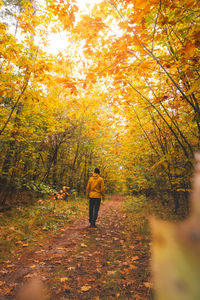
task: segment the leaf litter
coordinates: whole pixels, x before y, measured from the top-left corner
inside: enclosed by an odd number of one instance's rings
[[[98,222],[98,228],[92,229],[88,229],[88,222],[86,218],[79,220],[73,225],[67,225],[65,229],[57,233],[35,249],[23,248],[23,253],[16,253],[16,257],[10,260],[10,264],[2,263],[0,267],[3,272],[0,275],[1,288],[0,297],[7,297],[16,296],[20,290],[23,282],[28,282],[36,278],[45,284],[50,300],[71,299],[152,299],[149,281],[149,253],[142,251],[143,246],[143,240],[136,230],[133,234],[131,238],[126,227],[126,216],[122,209],[123,203],[123,199],[116,201],[113,196],[109,201],[103,204],[100,210]],[[15,271],[6,273],[8,266],[13,266]]]

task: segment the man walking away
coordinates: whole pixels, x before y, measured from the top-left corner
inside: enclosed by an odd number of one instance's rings
[[[100,207],[101,197],[103,198],[101,199],[105,199],[104,186],[104,181],[102,177],[99,176],[100,172],[98,168],[95,168],[93,175],[89,180],[87,186],[86,194],[88,199],[89,199],[89,217],[90,227],[96,227],[95,223],[97,219],[98,215],[99,207]]]

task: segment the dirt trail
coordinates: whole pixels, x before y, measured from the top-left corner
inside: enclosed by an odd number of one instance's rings
[[[116,195],[111,197],[109,201],[101,205],[97,224],[98,228],[88,228],[88,218],[84,217],[73,225],[69,225],[65,228],[61,228],[60,232],[53,237],[48,239],[45,244],[40,245],[34,250],[24,250],[23,253],[16,253],[16,256],[6,264],[0,264],[0,300],[15,299],[17,294],[29,282],[35,278],[39,279],[46,288],[51,300],[63,299],[92,299],[96,300],[101,299],[151,299],[150,291],[146,282],[148,270],[148,256],[141,251],[142,240],[137,233],[131,239],[124,227],[126,216],[121,209],[124,198]],[[29,298],[24,297],[23,300],[29,300]],[[38,285],[36,289],[42,288]]]

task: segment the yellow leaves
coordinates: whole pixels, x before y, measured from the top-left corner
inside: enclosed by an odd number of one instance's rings
[[[40,23],[41,25],[41,19],[37,17],[34,13],[34,9],[32,8],[30,3],[29,3],[27,8],[22,12],[15,16],[18,21],[19,26],[21,29],[23,33],[29,33],[34,34],[36,28]],[[27,1],[26,3],[28,3]]]
[[[98,17],[96,18],[86,15],[82,17],[82,19],[78,25],[74,30],[74,34],[75,33],[79,36],[80,34],[81,38],[85,38],[88,42],[89,41],[96,38],[97,37],[99,32],[105,25],[102,20],[102,19]]]
[[[78,7],[74,4],[72,2],[59,0],[55,2],[49,2],[48,4],[48,8],[57,18],[58,16],[59,21],[62,23],[64,30],[70,29],[72,27],[75,20],[75,16],[74,14],[78,11]]]
[[[186,94],[189,95],[196,92],[197,91],[199,91],[200,81],[200,79],[196,80],[195,82],[190,88],[187,92]]]
[[[126,21],[121,22],[119,24],[120,28],[124,29],[124,30],[128,28],[128,22]]]

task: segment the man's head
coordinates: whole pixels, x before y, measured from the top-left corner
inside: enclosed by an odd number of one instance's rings
[[[97,168],[95,168],[94,173],[99,174],[100,174],[100,170]]]

